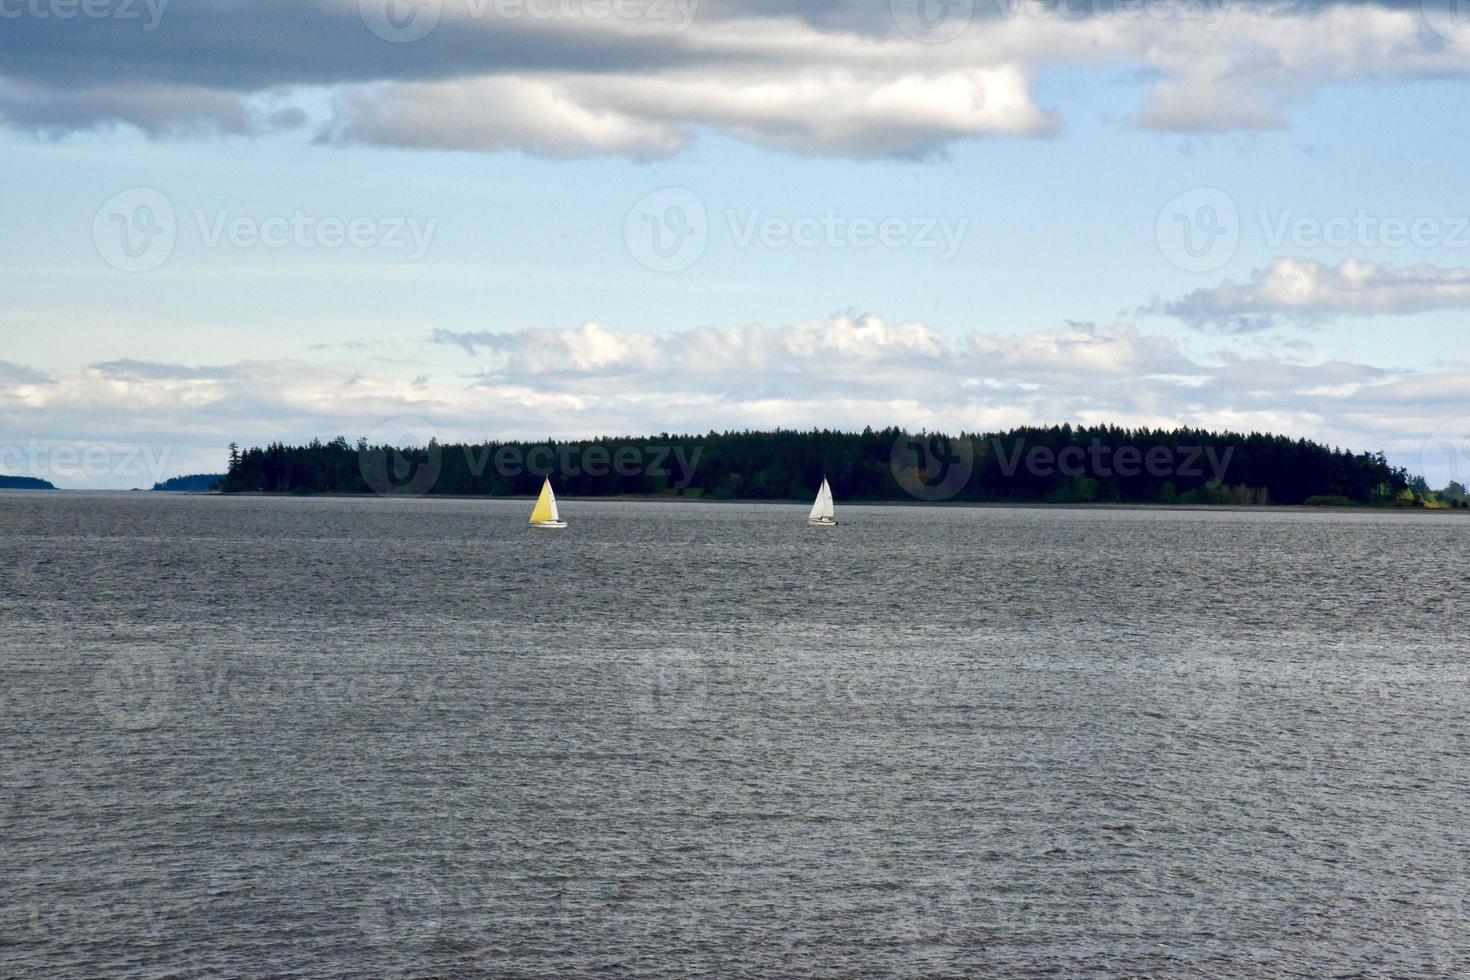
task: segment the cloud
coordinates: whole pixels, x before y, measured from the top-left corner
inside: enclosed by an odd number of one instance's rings
[[[1218,23],[1201,25],[1210,37],[1208,44],[1192,31],[1159,31],[1146,61],[1163,75],[1138,121],[1143,127],[1180,132],[1216,132],[1230,130],[1270,130],[1287,128],[1283,107],[1321,85],[1388,77],[1412,77],[1466,71],[1469,66],[1463,53],[1447,49],[1425,30],[1419,11],[1365,3],[1294,6],[1288,4],[1220,5]]]
[[[685,147],[701,125],[721,129],[749,141],[801,153],[862,156],[919,156],[937,149],[955,139],[989,134],[1040,135],[1052,130],[1053,120],[1031,102],[1024,77],[1013,68],[890,76],[831,69],[764,74],[707,70],[635,78],[592,75],[545,75],[532,78],[480,78],[451,82],[348,89],[336,99],[333,119],[321,136],[326,141],[355,141],[421,148],[472,150],[519,149],[551,157],[617,154],[635,157],[662,157]]]
[[[942,335],[919,322],[891,325],[873,315],[842,315],[823,321],[770,328],[759,325],[725,328],[701,327],[666,335],[612,332],[594,322],[575,329],[534,329],[506,332],[458,333],[440,330],[433,335],[435,343],[456,345],[471,353],[491,353],[483,374],[493,379],[547,375],[565,377],[656,376],[672,387],[738,386],[751,383],[751,375],[794,377],[797,385],[816,383],[808,372],[880,371],[905,369],[960,370],[967,361],[962,351],[956,351]]]
[[[1280,258],[1255,271],[1245,283],[1226,279],[1218,286],[1196,290],[1172,302],[1157,302],[1148,310],[1176,317],[1196,326],[1238,333],[1267,329],[1287,320],[1310,321],[1332,316],[1365,317],[1470,308],[1470,267],[1445,268],[1424,264],[1404,267],[1349,258],[1333,268],[1312,260]]]
[[[1132,324],[1121,323],[1100,327],[1092,324],[1074,323],[1062,330],[1018,336],[971,333],[968,338],[969,348],[981,362],[1032,378],[1066,378],[1082,373],[1105,377],[1190,373],[1199,369],[1183,355],[1175,342],[1164,338],[1143,336]]]
[[[138,381],[182,381],[223,380],[234,376],[236,369],[227,367],[190,367],[184,365],[142,361],[131,359],[120,359],[91,365],[91,370],[101,376],[111,380]]]
[[[509,333],[436,331],[433,338],[436,343],[455,344],[474,356],[482,351],[492,354],[504,373],[519,375],[607,375],[654,367],[659,359],[659,340],[646,334],[612,332],[595,323],[588,323],[575,330],[531,329]]]
[[[903,33],[886,3],[826,0],[798,16],[771,2],[646,3],[637,17],[591,16],[592,6],[486,0],[444,0],[430,33],[410,43],[390,43],[370,30],[375,0],[309,0],[250,3],[201,0],[166,7],[154,30],[119,20],[20,18],[0,31],[0,117],[19,127],[51,134],[122,123],[156,136],[217,132],[247,134],[297,128],[314,117],[319,140],[489,152],[516,150],[557,159],[608,154],[643,160],[679,152],[705,130],[795,153],[859,158],[930,156],[963,139],[1048,136],[1060,122],[1032,98],[1031,79],[1052,66],[1133,73],[1151,86],[1137,124],[1170,131],[1211,132],[1283,128],[1293,105],[1324,84],[1470,75],[1470,45],[1447,44],[1416,11],[1372,4],[1154,3],[1139,17],[1103,4],[1090,16],[1063,16],[1054,4],[1006,1],[944,44],[924,43]],[[322,90],[331,96],[325,118],[317,109]]]
[[[892,322],[870,314],[843,314],[821,320],[777,326],[696,327],[667,334],[615,330],[593,323],[577,327],[437,334],[414,355],[393,360],[324,352],[321,360],[294,359],[199,365],[112,360],[48,378],[8,363],[0,366],[0,450],[52,445],[113,447],[113,459],[137,459],[116,448],[144,445],[174,473],[217,471],[226,445],[366,435],[391,419],[424,419],[445,441],[743,428],[917,425],[934,419],[980,431],[1024,424],[1072,422],[1276,431],[1360,450],[1385,450],[1396,463],[1419,469],[1430,435],[1450,420],[1469,415],[1470,370],[1403,371],[1362,363],[1226,355],[1193,356],[1175,339],[1147,334],[1131,324],[1070,324],[1018,334],[974,330],[952,338],[920,322]],[[116,472],[66,486],[146,485],[151,473]]]
[[[35,385],[51,383],[52,379],[48,375],[25,366],[11,362],[0,360],[0,385]]]
[[[300,118],[291,115],[279,116],[272,120],[256,120],[245,97],[196,86],[140,84],[122,88],[81,88],[58,90],[26,85],[0,85],[0,116],[16,127],[56,136],[72,131],[122,123],[137,127],[151,137],[181,136],[212,133],[251,134],[270,128],[294,128],[286,124]]]
[[[612,332],[594,322],[575,329],[535,329],[501,332],[435,332],[433,342],[457,347],[479,357],[478,385],[487,389],[526,384],[543,393],[555,391],[584,400],[606,401],[606,391],[657,391],[660,397],[747,407],[762,402],[816,418],[824,399],[855,405],[915,403],[944,392],[959,400],[1038,402],[1057,398],[1102,412],[1130,397],[1127,388],[1144,382],[1176,387],[1206,370],[1186,357],[1175,340],[1143,335],[1133,324],[1069,324],[1061,328],[1016,335],[972,331],[953,341],[922,322],[890,323],[875,315],[844,314],[820,321],[771,327],[754,324],[729,328],[699,327],[664,335]],[[890,407],[877,414],[915,411]],[[780,425],[779,413],[761,417]]]
[[[349,89],[335,97],[333,118],[320,135],[322,142],[357,142],[415,148],[488,151],[517,149],[552,158],[567,158],[599,154],[618,154],[636,157],[664,156],[682,148],[689,136],[678,127],[633,115],[578,97],[564,85],[546,78],[479,78],[453,83],[417,84]]]

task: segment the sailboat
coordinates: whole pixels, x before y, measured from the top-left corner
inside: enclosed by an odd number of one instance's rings
[[[561,520],[554,492],[550,483],[549,477],[547,477],[530,520],[531,525],[536,528],[555,529],[562,529],[568,527],[567,523]]]
[[[808,520],[809,525],[816,526],[836,526],[835,514],[832,494],[830,486],[825,476]]]

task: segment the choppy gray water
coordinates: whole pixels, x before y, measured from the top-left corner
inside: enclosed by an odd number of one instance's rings
[[[1470,971],[1470,668],[1470,522],[1454,515],[842,507],[837,530],[806,528],[803,507],[564,502],[569,532],[532,532],[525,502],[179,498],[156,495],[0,494],[0,674],[4,711],[0,854],[0,975],[864,975],[1449,976]]]

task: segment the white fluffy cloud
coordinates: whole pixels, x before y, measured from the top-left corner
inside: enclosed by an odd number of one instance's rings
[[[507,373],[536,375],[547,374],[617,374],[636,369],[650,369],[657,365],[661,357],[659,339],[649,334],[612,332],[595,323],[588,323],[577,329],[534,328],[512,333],[455,333],[441,330],[435,333],[436,342],[460,346],[473,356],[485,350]]]
[[[640,157],[662,156],[683,148],[699,125],[722,129],[749,141],[799,152],[861,156],[922,154],[955,139],[986,134],[1037,135],[1051,130],[1051,119],[1032,103],[1024,77],[1012,66],[993,69],[895,75],[830,68],[764,72],[734,72],[713,68],[653,76],[547,74],[534,77],[484,77],[452,81],[349,88],[338,96],[327,139],[407,146],[473,150],[523,149],[553,158],[612,153]]]
[[[1197,326],[1211,326],[1230,332],[1243,332],[1271,327],[1284,319],[1309,320],[1338,315],[1367,317],[1383,314],[1408,314],[1439,310],[1470,308],[1470,268],[1447,268],[1430,265],[1399,266],[1348,258],[1335,267],[1304,259],[1278,258],[1262,269],[1254,270],[1246,283],[1226,279],[1218,286],[1196,290],[1177,300],[1155,305],[1154,310],[1175,316]]]
[[[485,355],[481,364],[486,379],[553,376],[569,383],[613,377],[658,377],[668,386],[705,388],[722,384],[735,388],[757,382],[768,387],[784,377],[796,391],[816,392],[822,385],[879,384],[896,377],[927,375],[946,378],[953,384],[999,381],[1037,382],[1086,374],[1103,379],[1181,372],[1192,367],[1173,341],[1143,335],[1131,324],[1100,326],[1084,323],[1022,336],[971,332],[955,343],[922,322],[891,324],[873,315],[841,315],[823,321],[770,328],[754,325],[723,329],[701,327],[666,335],[612,332],[593,322],[579,328],[467,333],[437,331],[434,340]]]
[[[333,141],[360,142],[423,148],[487,151],[517,149],[554,159],[595,154],[616,154],[637,157],[659,156],[676,151],[685,144],[687,136],[663,122],[640,117],[579,97],[562,82],[551,78],[486,77],[444,83],[354,87],[341,92],[335,100],[335,116],[324,138]]]
[[[1132,324],[1121,323],[1105,327],[1076,323],[1062,330],[1019,336],[972,333],[967,338],[969,349],[980,363],[995,366],[1008,373],[1033,378],[1066,379],[1082,374],[1104,378],[1189,373],[1195,368],[1183,355],[1175,343],[1163,338],[1143,336]]]
[[[1144,68],[1159,75],[1138,123],[1149,128],[1188,132],[1278,129],[1288,125],[1283,109],[1318,85],[1367,79],[1470,73],[1470,51],[1432,35],[1415,12],[1367,5],[1318,8],[1265,4],[1152,4],[1164,16],[1059,18],[1046,3],[1007,4],[1008,17],[973,21],[959,37],[942,44],[925,44],[894,31],[880,37],[821,29],[789,19],[698,20],[667,42],[696,64],[655,72],[551,73],[512,82],[496,76],[351,90],[339,101],[330,136],[402,145],[482,149],[514,146],[557,157],[611,152],[654,157],[683,147],[696,126],[715,127],[750,141],[805,153],[859,156],[923,154],[969,136],[1045,136],[1058,122],[1032,100],[1030,78],[1051,65]],[[526,106],[542,106],[530,135],[523,132]],[[627,32],[627,25],[612,25],[611,36]]]

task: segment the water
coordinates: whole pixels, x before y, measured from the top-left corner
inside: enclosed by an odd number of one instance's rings
[[[565,502],[569,532],[529,530],[527,502],[177,498],[154,495],[0,494],[0,612],[4,710],[0,866],[0,975],[745,975],[1452,976],[1470,971],[1470,761],[1468,521],[1456,515],[842,507],[840,529],[808,529],[804,507]]]

